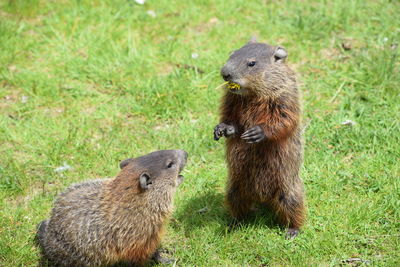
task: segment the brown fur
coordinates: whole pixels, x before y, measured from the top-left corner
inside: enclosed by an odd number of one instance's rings
[[[236,133],[228,138],[226,142],[226,155],[229,172],[226,201],[233,217],[241,219],[249,212],[255,203],[265,203],[275,211],[282,225],[297,230],[303,225],[305,218],[305,212],[303,184],[299,176],[299,171],[302,160],[302,143],[300,123],[300,115],[301,111],[297,86],[294,72],[284,62],[268,62],[259,71],[242,75],[235,65],[240,63],[228,61],[231,73],[223,69],[223,75],[234,78],[242,83],[243,91],[240,95],[227,91],[222,100],[220,121],[235,127]],[[240,136],[247,130],[257,125],[261,127],[265,135],[265,139],[257,143],[249,144]],[[238,50],[240,57],[246,59],[247,50]],[[265,46],[273,52],[275,47]]]
[[[64,266],[102,266],[109,265],[119,262],[127,262],[142,265],[155,253],[159,245],[165,221],[171,212],[173,196],[180,179],[179,172],[183,167],[186,161],[186,152],[175,150],[177,151],[160,151],[152,153],[140,158],[130,159],[130,163],[125,165],[117,177],[113,179],[94,180],[72,186],[64,192],[59,195],[54,205],[50,219],[42,222],[38,230],[38,240],[44,256],[53,263]],[[152,179],[148,189],[143,189],[140,184],[139,178],[142,173],[147,173]],[[177,161],[175,168],[162,169],[168,159],[173,159]],[[159,155],[155,158],[154,154],[160,152],[165,154]]]

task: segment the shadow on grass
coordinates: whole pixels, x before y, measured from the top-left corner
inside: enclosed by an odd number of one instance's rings
[[[185,236],[190,236],[197,228],[208,227],[210,226],[215,228],[216,234],[227,234],[234,231],[249,228],[261,228],[282,229],[278,224],[272,211],[264,205],[257,205],[255,209],[244,219],[237,223],[230,215],[224,203],[224,194],[213,191],[208,191],[187,200],[185,204],[181,207],[177,211],[174,217],[176,220],[171,222],[172,227],[185,230]]]
[[[255,210],[248,215],[245,219],[234,225],[232,225],[233,220],[224,204],[224,195],[215,191],[208,191],[188,199],[176,212],[170,223],[173,228],[184,230],[186,236],[190,237],[192,234],[196,234],[196,229],[206,227],[210,227],[214,229],[214,234],[219,235],[228,235],[235,231],[245,231],[248,229],[273,229],[274,231],[282,229],[277,223],[271,211],[263,205],[258,205]],[[40,266],[55,266],[42,257]],[[132,266],[131,264],[120,262],[111,266],[117,267]],[[149,260],[144,266],[152,266],[157,264]]]
[[[148,261],[143,265],[139,265],[134,263],[122,262],[118,262],[109,266],[113,267],[133,267],[140,266],[145,267],[158,266],[160,265],[151,259]],[[41,254],[37,267],[56,267],[60,265],[55,264],[48,260],[42,255]]]

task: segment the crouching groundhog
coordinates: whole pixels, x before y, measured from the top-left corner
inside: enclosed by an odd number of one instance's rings
[[[275,211],[282,225],[289,227],[287,234],[288,238],[296,236],[304,222],[305,216],[304,195],[303,184],[299,176],[299,171],[302,160],[302,143],[300,123],[300,110],[299,95],[294,72],[284,63],[288,53],[283,48],[251,41],[243,47],[232,53],[229,59],[222,69],[221,74],[227,83],[227,90],[222,100],[221,109],[221,123],[214,128],[214,139],[218,141],[221,136],[227,137],[226,146],[226,155],[229,172],[226,201],[232,215],[237,219],[242,219],[251,209],[254,203],[261,203],[266,204]]]
[[[162,260],[157,250],[165,221],[171,211],[173,198],[177,186],[182,182],[183,177],[179,174],[186,164],[187,154],[184,150],[165,150],[154,152],[144,156],[122,161],[120,165],[122,169],[118,176],[114,179],[104,179],[90,181],[72,186],[58,196],[53,208],[50,219],[42,221],[38,227],[37,238],[44,257],[54,264],[64,266],[102,266],[122,262],[126,262],[141,265],[152,256],[157,260]]]

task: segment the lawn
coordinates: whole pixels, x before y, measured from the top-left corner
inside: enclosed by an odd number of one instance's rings
[[[184,173],[186,178],[176,195],[175,208],[161,246],[173,251],[178,266],[319,266],[372,264],[378,266],[400,266],[400,47],[400,2],[380,0],[284,1],[147,1],[142,5],[127,0],[55,1],[33,0],[0,0],[0,266],[36,266],[39,259],[39,252],[34,242],[36,224],[48,216],[56,195],[72,183],[100,177],[113,177],[118,173],[120,160],[160,149],[182,148],[189,152],[189,161]],[[235,231],[228,231],[229,216],[223,204],[225,183],[227,172],[224,157],[224,141],[213,141],[213,128],[218,122],[218,108],[223,89],[216,89],[222,82],[219,71],[231,52],[246,43],[253,35],[261,41],[284,46],[289,53],[288,64],[297,71],[301,85],[306,146],[302,173],[307,195],[308,217],[302,233],[295,240],[285,240],[284,233],[270,213],[261,208]],[[56,171],[59,166],[69,166],[66,171]],[[355,123],[343,124],[347,119]]]

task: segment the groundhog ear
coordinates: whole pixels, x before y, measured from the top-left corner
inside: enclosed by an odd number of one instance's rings
[[[257,43],[257,39],[256,36],[252,36],[250,40],[249,39],[248,44],[255,43]]]
[[[286,59],[288,54],[287,55],[287,51],[283,48],[281,47],[277,47],[277,49],[275,51],[274,56],[275,62],[279,62],[283,61],[282,62]]]
[[[128,165],[133,159],[134,158],[130,158],[126,159],[120,162],[120,169],[122,169]]]
[[[150,175],[147,173],[143,173],[140,175],[139,182],[141,189],[145,190],[149,189],[149,185],[153,183],[150,180]]]

